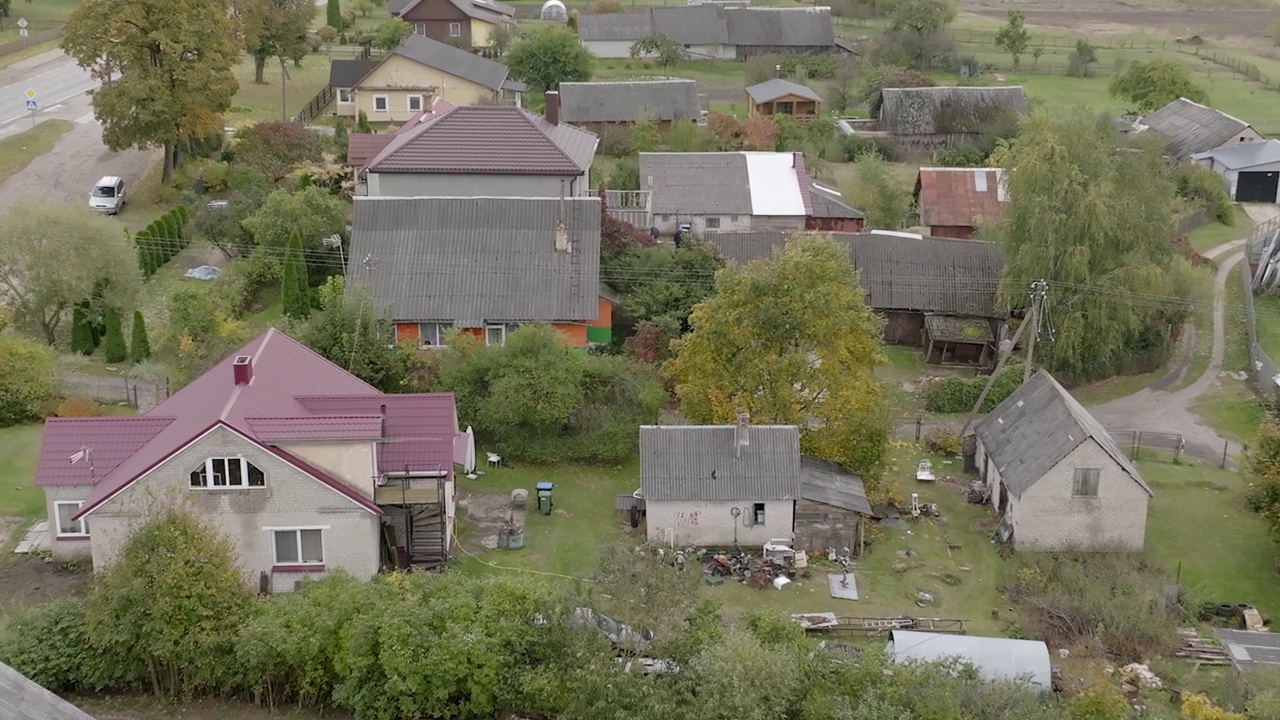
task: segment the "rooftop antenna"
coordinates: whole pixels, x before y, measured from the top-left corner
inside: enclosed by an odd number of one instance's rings
[[[80,450],[69,458],[71,465],[75,465],[82,461],[86,461],[88,465],[92,481],[96,485],[95,469],[92,460],[92,452],[90,448],[86,446],[82,446]]]

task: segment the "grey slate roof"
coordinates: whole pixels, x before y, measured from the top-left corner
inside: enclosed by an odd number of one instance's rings
[[[811,187],[810,195],[813,206],[812,216],[818,218],[866,218],[864,212],[846,203],[838,192],[814,183]]]
[[[0,662],[0,718],[7,720],[94,720],[91,716],[77,708],[23,675],[8,665]]]
[[[353,88],[376,67],[380,64],[381,60],[332,60],[329,84],[335,88]]]
[[[739,451],[735,443],[735,425],[717,426],[641,426],[640,433],[641,486],[645,503],[668,501],[740,501],[795,500],[799,495],[801,464],[798,427],[794,426],[749,426],[749,443]]]
[[[611,14],[582,14],[577,21],[581,41],[634,41],[654,32],[661,32],[682,45],[716,45],[825,48],[834,46],[834,32],[829,8],[752,8],[726,9],[714,4],[693,6],[665,6],[652,8],[647,12]]]
[[[761,83],[747,87],[746,91],[752,100],[758,103],[768,102],[786,96],[795,96],[822,103],[822,98],[809,87],[780,78],[774,78]]]
[[[1191,155],[1213,149],[1229,141],[1239,133],[1249,127],[1248,123],[1215,109],[1180,97],[1141,119],[1138,124],[1162,135],[1167,141],[1169,154],[1179,160],[1185,159]]]
[[[446,73],[472,82],[495,91],[501,89],[508,76],[508,69],[506,65],[480,56],[471,52],[416,34],[411,34],[391,54],[398,55]]]
[[[724,16],[727,20],[729,44],[737,46],[764,46],[832,48],[834,44],[834,34],[830,7],[790,8],[751,8],[724,10]]]
[[[696,82],[692,80],[656,80],[650,81],[600,82],[567,82],[559,84],[560,102],[560,117],[563,122],[577,123],[598,122],[633,122],[643,118],[659,121],[696,120],[700,114]]]
[[[496,174],[501,175],[543,175],[576,176],[587,172],[594,158],[599,139],[593,133],[562,123],[554,125],[541,116],[515,106],[464,106],[451,109],[395,137],[390,143],[369,162],[370,172]]]
[[[1280,633],[1241,630],[1219,629],[1215,628],[1214,632],[1223,645],[1236,666],[1248,670],[1259,666],[1280,667]]]
[[[578,18],[578,35],[583,42],[599,41],[635,41],[652,32],[652,20],[648,11],[639,13],[581,14]]]
[[[708,152],[704,153],[640,153],[639,160],[641,189],[651,191],[651,211],[660,214],[687,214],[752,215],[753,207],[748,180],[746,157],[741,153],[731,152]]]
[[[1192,155],[1192,159],[1204,159],[1211,158],[1228,169],[1237,170],[1244,170],[1261,165],[1276,163],[1280,162],[1280,140],[1269,139],[1260,141],[1243,142]]]
[[[806,500],[817,502],[872,517],[873,511],[867,499],[864,485],[860,476],[831,461],[809,456],[801,456],[801,478],[800,497]]]
[[[451,322],[457,327],[479,327],[486,322],[579,321],[596,319],[599,284],[600,206],[599,198],[404,198],[356,197],[353,210],[351,257],[370,260],[350,263],[347,278],[349,288],[366,283],[379,307],[389,307],[393,320]],[[557,222],[563,219],[572,252],[556,251]]]
[[[967,87],[959,86],[917,88],[884,88],[870,106],[870,116],[879,120],[882,129],[896,135],[978,133],[985,129],[994,116],[1008,111],[1024,116],[1029,108],[1022,86]]]
[[[699,45],[718,45],[731,44],[730,35],[723,8],[712,5],[691,6],[655,7],[651,8],[653,28],[680,44]]]
[[[1006,315],[997,305],[996,299],[1003,262],[999,246],[993,243],[975,240],[959,240],[868,232],[864,233],[826,233],[849,249],[851,263],[860,273],[861,284],[871,309],[892,310],[999,318]],[[746,232],[742,233],[707,233],[704,239],[715,245],[726,259],[744,263],[772,257],[775,249],[783,246],[790,234],[782,232]]]
[[[1082,443],[1092,439],[1114,460],[1121,469],[1150,495],[1151,491],[1132,463],[1121,451],[1105,428],[1046,371],[1041,369],[978,423],[973,430],[1009,491],[1018,498]]]

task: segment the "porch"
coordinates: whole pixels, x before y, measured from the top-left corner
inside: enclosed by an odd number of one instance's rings
[[[634,226],[643,230],[648,230],[652,226],[651,195],[650,191],[634,190],[604,190],[601,197],[608,215],[614,219],[629,223]]]

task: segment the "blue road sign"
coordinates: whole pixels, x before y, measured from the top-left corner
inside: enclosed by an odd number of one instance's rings
[[[33,111],[37,110],[37,101],[33,99],[27,99],[26,102],[26,110]]]

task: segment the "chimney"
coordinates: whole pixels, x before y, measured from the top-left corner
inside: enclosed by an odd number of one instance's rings
[[[559,113],[560,107],[558,91],[547,91],[544,96],[545,100],[545,117],[547,121],[553,125],[559,125]]]
[[[742,449],[749,446],[749,430],[750,418],[748,413],[743,410],[738,410],[736,415],[735,438],[735,446],[736,452],[740,455]]]
[[[249,356],[237,356],[233,362],[233,374],[235,385],[249,385],[252,379],[252,358]]]
[[[384,403],[379,406],[380,422],[380,437],[387,438],[386,429],[387,406]]]

